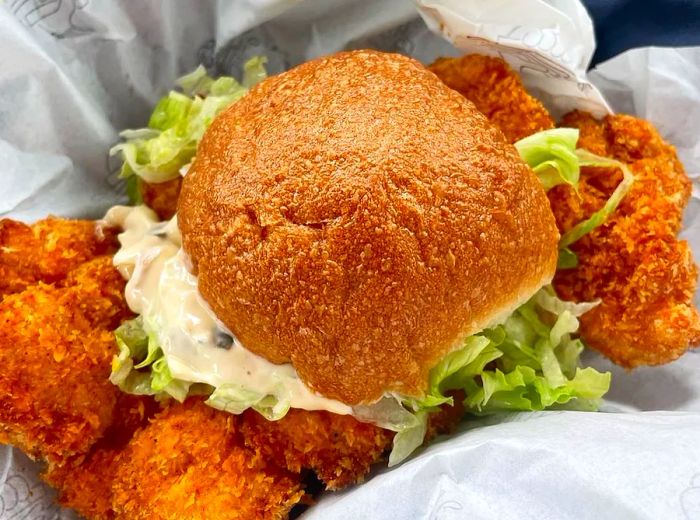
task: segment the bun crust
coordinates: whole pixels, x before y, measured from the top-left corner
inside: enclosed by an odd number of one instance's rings
[[[350,404],[373,402],[389,391],[418,397],[426,390],[428,371],[463,338],[493,323],[551,280],[556,267],[558,234],[549,204],[539,181],[501,134],[475,107],[412,58],[372,51],[353,51],[316,59],[258,84],[248,95],[218,116],[205,135],[182,187],[177,214],[185,248],[199,277],[199,290],[220,319],[248,349],[275,363],[291,362],[307,385],[323,395]]]

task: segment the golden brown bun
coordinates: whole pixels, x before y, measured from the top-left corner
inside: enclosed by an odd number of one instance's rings
[[[199,288],[205,300],[248,349],[276,363],[292,362],[305,383],[321,394],[351,404],[374,401],[387,391],[420,396],[426,388],[428,371],[465,336],[478,331],[525,300],[554,276],[558,234],[542,185],[503,136],[473,105],[441,82],[417,62],[404,56],[357,50],[321,58],[264,81],[215,120],[203,138],[195,160],[184,181],[178,211],[183,244],[199,277]]]

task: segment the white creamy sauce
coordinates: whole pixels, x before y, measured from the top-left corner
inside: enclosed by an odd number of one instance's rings
[[[339,414],[351,414],[353,409],[341,402],[323,397],[315,393],[304,384],[291,364],[276,365],[247,350],[217,319],[198,291],[197,278],[189,272],[187,257],[181,247],[181,238],[175,217],[167,222],[159,222],[154,212],[144,206],[133,207],[115,206],[109,210],[104,219],[106,225],[122,228],[123,232],[118,236],[121,247],[114,257],[114,265],[128,281],[126,287],[126,300],[132,311],[143,315],[148,332],[156,334],[173,377],[183,380],[218,387],[225,385],[236,385],[256,393],[274,395],[282,399],[288,399],[291,407],[309,410],[325,410]],[[233,338],[228,349],[217,345],[217,338],[227,340],[223,333]]]

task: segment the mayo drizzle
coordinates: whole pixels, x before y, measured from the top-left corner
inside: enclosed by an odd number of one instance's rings
[[[181,248],[181,239],[175,218],[166,222],[159,222],[154,212],[144,206],[131,207],[115,206],[108,211],[104,219],[106,225],[119,227],[124,231],[118,236],[121,247],[114,257],[114,265],[127,280],[125,295],[127,303],[133,312],[143,315],[148,332],[156,334],[171,372],[175,378],[196,383],[205,383],[215,387],[234,385],[264,395],[272,395],[289,402],[291,407],[309,410],[325,410],[338,414],[351,414],[353,409],[341,402],[318,395],[304,384],[291,364],[276,365],[247,350],[217,319],[198,291],[197,278],[189,272],[187,256]],[[228,348],[217,347],[217,339],[223,332],[233,339]]]

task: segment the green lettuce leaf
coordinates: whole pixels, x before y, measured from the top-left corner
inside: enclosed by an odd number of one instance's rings
[[[353,415],[358,419],[397,432],[389,462],[390,466],[401,462],[423,443],[430,413],[438,412],[440,405],[453,403],[455,391],[463,392],[465,409],[475,414],[486,414],[509,410],[540,410],[553,407],[593,411],[610,385],[610,374],[579,366],[579,357],[585,345],[576,337],[579,316],[593,308],[598,302],[584,303],[565,302],[557,297],[550,286],[543,288],[502,323],[465,339],[461,347],[445,356],[430,372],[427,392],[421,398],[409,398],[398,395],[387,396],[374,404],[353,407]],[[251,407],[270,420],[278,420],[286,414],[290,406],[289,400],[273,395],[264,395],[232,383],[212,388],[173,378],[154,331],[157,327],[140,317],[123,323],[115,332],[119,353],[113,360],[111,380],[125,392],[173,397],[180,401],[195,393],[207,395],[207,405],[238,415]]]
[[[509,410],[531,411],[554,407],[582,410],[596,410],[599,401],[609,388],[611,373],[601,373],[592,368],[580,368],[579,358],[584,346],[575,335],[579,327],[578,318],[598,303],[575,303],[559,300],[551,287],[544,287],[501,324],[467,338],[461,348],[447,355],[430,371],[428,392],[421,399],[403,399],[403,405],[421,419],[412,423],[406,422],[399,428],[390,428],[398,431],[390,460],[392,465],[400,462],[422,443],[415,443],[416,438],[425,433],[425,419],[442,404],[451,402],[450,394],[460,390],[466,396],[463,403],[467,411],[476,414],[486,414]]]
[[[569,184],[578,194],[578,186],[580,175],[580,168],[586,166],[619,168],[623,174],[623,179],[603,207],[586,220],[578,224],[564,234],[560,240],[560,251],[557,268],[562,269],[575,268],[578,264],[578,258],[569,246],[605,222],[610,215],[615,211],[624,197],[630,190],[634,181],[634,177],[626,164],[616,160],[596,155],[583,149],[576,149],[579,134],[579,130],[571,128],[557,128],[536,133],[519,141],[514,144],[522,159],[533,169],[547,191],[558,184]]]
[[[561,238],[560,243],[560,248],[567,248],[582,237],[604,223],[607,219],[617,208],[622,200],[630,190],[634,182],[634,177],[625,163],[612,159],[595,155],[582,149],[576,151],[581,166],[606,167],[615,167],[620,169],[623,174],[623,179],[601,209],[593,213],[591,217],[575,226],[564,234]]]
[[[150,117],[147,128],[125,131],[120,134],[124,141],[111,149],[110,154],[120,154],[123,160],[120,176],[127,179],[136,176],[150,183],[164,182],[178,176],[181,169],[191,161],[195,154],[196,148],[206,129],[220,112],[245,95],[248,89],[265,78],[265,58],[255,57],[245,63],[242,84],[231,77],[210,78],[201,64],[195,71],[177,80],[183,92],[171,91],[157,103]],[[134,195],[133,180],[129,187],[130,196]]]
[[[113,359],[110,381],[125,392],[138,395],[152,395],[159,396],[168,395],[181,402],[186,398],[193,383],[173,378],[155,333],[148,333],[142,315],[134,319],[126,321],[115,330],[115,337],[119,352]]]
[[[256,410],[268,420],[279,420],[286,414],[290,407],[289,401],[280,399],[273,395],[266,395],[251,391],[239,385],[223,385],[216,388],[211,394],[206,402],[209,406],[231,413],[238,414],[243,413],[246,409],[251,408]]]
[[[557,128],[536,133],[515,143],[515,146],[521,157],[532,169],[538,177],[547,191],[558,184],[568,184],[576,189],[578,185],[580,170],[579,160],[576,154],[576,146],[579,135],[579,130],[571,128]]]

